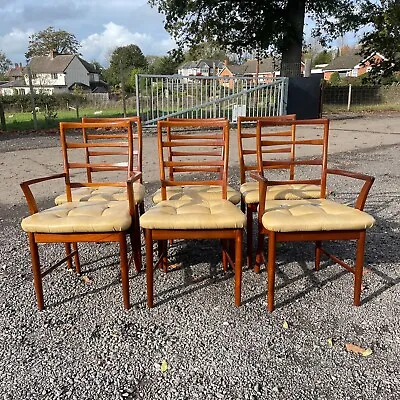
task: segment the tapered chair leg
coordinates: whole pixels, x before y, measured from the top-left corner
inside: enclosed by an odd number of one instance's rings
[[[222,261],[223,271],[226,273],[228,269],[228,262],[227,253],[229,250],[228,244],[228,240],[227,239],[223,239],[221,240],[222,248]]]
[[[70,255],[71,257],[71,244],[69,243],[65,243],[65,251],[67,259],[66,261],[67,263],[67,267],[68,269],[72,269],[72,261]]]
[[[123,302],[125,310],[130,308],[129,280],[129,269],[127,255],[127,251],[126,238],[125,234],[121,233],[119,242],[120,248],[120,262],[121,274],[122,286]]]
[[[246,207],[247,225],[247,266],[249,270],[250,268],[251,270],[252,266],[253,236],[253,213],[252,209],[248,206]]]
[[[147,304],[149,308],[153,308],[153,277],[154,273],[153,268],[153,248],[152,229],[145,229],[144,232],[145,236],[146,254],[146,276],[147,298]]]
[[[34,233],[29,232],[28,235],[31,255],[32,263],[32,270],[33,274],[35,291],[37,300],[37,305],[39,310],[43,310],[44,306],[43,290],[42,283],[42,276],[41,274],[39,256],[37,242],[36,244]]]
[[[354,290],[354,302],[353,300],[354,305],[359,306],[361,302],[360,300],[361,294],[362,279],[364,260],[365,241],[366,235],[366,231],[362,231],[358,240],[357,239],[356,258],[355,267]]]
[[[79,255],[78,250],[78,245],[75,241],[73,244],[72,242],[72,247],[75,253],[74,255],[75,269],[76,272],[79,276],[81,273],[81,268]]]
[[[276,236],[275,232],[270,232],[268,235],[268,266],[267,264],[268,285],[267,283],[268,289],[267,299],[268,307],[268,311],[271,312],[274,310],[274,300],[275,278],[275,272],[276,250]]]
[[[322,242],[320,241],[316,241],[315,244],[315,270],[318,271],[320,266],[321,254],[321,250]]]
[[[235,243],[235,305],[240,307],[241,303],[241,296],[242,274],[242,249],[243,233],[241,229],[236,232]]]
[[[260,233],[258,235],[258,239],[256,255],[255,263],[254,267],[254,271],[255,273],[259,273],[261,264],[263,261],[263,253],[264,235]]]

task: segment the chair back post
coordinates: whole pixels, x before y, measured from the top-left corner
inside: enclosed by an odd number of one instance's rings
[[[329,128],[329,121],[328,119],[324,119],[324,126],[323,145],[322,164],[321,185],[321,190],[320,197],[322,198],[326,198],[327,178],[326,170],[327,170],[328,154],[328,150]]]

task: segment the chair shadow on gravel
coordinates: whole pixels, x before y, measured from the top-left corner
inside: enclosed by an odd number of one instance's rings
[[[228,280],[232,280],[232,296],[233,294],[233,281],[234,273],[230,268],[225,274],[222,268],[222,262],[221,258],[222,250],[221,245],[217,244],[215,239],[211,241],[205,240],[177,240],[169,249],[168,258],[169,266],[174,266],[173,270],[169,270],[165,279],[168,281],[168,275],[172,275],[178,273],[183,274],[183,282],[167,289],[160,287],[159,280],[156,274],[155,279],[155,307],[172,302],[177,299],[192,294],[205,288]],[[133,304],[136,306],[145,304],[145,299]],[[158,258],[155,249],[154,260]],[[173,281],[174,277],[170,276],[170,281]],[[204,267],[208,271],[204,274]],[[157,274],[164,274],[161,270]]]
[[[394,205],[400,203],[400,196],[393,193],[387,193],[382,196],[378,194],[367,201],[367,211],[373,215],[376,221],[375,226],[367,232],[367,238],[365,250],[365,268],[363,282],[374,281],[379,281],[379,288],[368,294],[364,293],[361,300],[361,305],[369,302],[400,283],[399,271],[400,271],[398,252],[400,245],[400,223],[398,223],[400,213],[391,215],[389,220],[378,216],[387,210],[397,209]],[[323,256],[319,272],[314,270],[314,243],[304,243],[284,243],[277,249],[277,277],[279,282],[276,286],[276,290],[283,289],[306,278],[311,284],[311,286],[276,304],[275,308],[279,308],[305,296],[312,291],[320,289],[329,282],[333,282],[350,273],[344,269],[338,273],[326,277],[329,268],[336,263]],[[334,253],[347,260],[353,260],[355,256],[355,248],[347,242],[337,242],[328,243],[329,247],[335,246]],[[250,303],[261,298],[266,298],[266,273],[264,265],[261,271],[263,292],[247,299],[245,289],[243,290],[245,299],[242,304]],[[290,278],[285,272],[285,267],[294,263],[304,272]],[[254,236],[253,241],[254,245],[253,254],[255,254],[256,239]],[[321,271],[324,271],[324,279],[319,278]],[[353,292],[349,291],[350,300]],[[268,247],[264,244],[264,250]]]

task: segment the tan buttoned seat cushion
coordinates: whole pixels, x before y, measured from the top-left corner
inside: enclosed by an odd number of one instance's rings
[[[246,218],[239,208],[227,200],[205,201],[201,202],[185,199],[187,200],[168,200],[162,201],[143,214],[140,218],[140,225],[146,229],[180,229],[184,230],[203,229],[240,229],[244,227]]]
[[[99,187],[84,187],[71,190],[72,197],[72,201],[116,201],[127,200],[127,191],[126,187],[101,186]],[[135,203],[139,203],[143,202],[145,194],[145,186],[137,182],[133,184],[134,196]],[[65,193],[56,197],[55,202],[58,205],[67,202],[67,197]]]
[[[201,185],[196,186],[187,186],[167,187],[167,200],[187,200],[206,201],[221,200],[221,186],[217,186]],[[234,204],[238,204],[240,201],[240,193],[231,187],[229,185],[227,188],[227,200]],[[152,199],[153,203],[157,204],[162,201],[161,190],[159,189],[153,194]]]
[[[104,232],[125,231],[130,227],[132,220],[129,210],[128,201],[103,201],[95,202],[91,201],[89,202],[68,202],[39,212],[23,219],[21,224],[22,228],[25,232],[58,233],[81,233]]]
[[[262,218],[262,223],[265,228],[271,231],[280,232],[322,231],[351,230],[363,230],[367,228],[372,227],[375,221],[373,217],[364,212],[345,205],[324,199],[311,199],[309,200],[273,200],[266,203],[266,211]]]
[[[319,185],[303,184],[287,184],[283,185],[275,185],[267,188],[266,199],[269,200],[288,200],[311,199],[317,199],[321,197],[321,189]],[[246,204],[259,203],[259,187],[258,182],[247,182],[241,185],[240,190]]]

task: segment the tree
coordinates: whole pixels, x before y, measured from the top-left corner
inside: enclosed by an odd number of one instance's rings
[[[215,41],[208,41],[193,45],[184,55],[184,61],[196,61],[200,59],[215,59],[222,60],[228,59],[227,52],[222,49]]]
[[[0,80],[4,80],[6,76],[5,75],[7,71],[8,71],[12,64],[11,62],[1,50],[0,51]]]
[[[367,3],[371,0],[294,0],[273,0],[269,1],[261,0],[248,1],[236,0],[195,0],[191,1],[171,0],[149,0],[150,4],[157,7],[165,16],[165,28],[176,40],[179,46],[192,46],[208,40],[214,41],[223,48],[235,53],[240,53],[256,49],[258,59],[268,52],[274,52],[280,54],[282,59],[281,74],[286,75],[300,75],[300,66],[302,50],[304,19],[307,12],[316,22],[314,33],[324,40],[356,27],[365,22],[359,6],[361,1]]]
[[[326,49],[317,54],[313,60],[313,65],[324,64],[329,64],[332,60],[332,53],[327,51]]]
[[[148,65],[147,61],[140,48],[137,45],[132,44],[116,48],[111,55],[110,61],[110,65],[105,73],[108,83],[112,85],[119,85],[122,79],[129,80],[130,75],[131,71],[135,68],[143,70],[146,70]]]
[[[29,60],[35,56],[41,56],[48,55],[51,51],[55,51],[59,54],[78,54],[78,49],[80,48],[80,44],[74,35],[64,30],[56,30],[51,26],[46,29],[37,33],[35,33],[29,37],[29,43],[28,50],[25,54],[26,59]]]
[[[367,58],[378,52],[386,58],[383,60],[376,58],[370,58],[372,69],[369,75],[370,80],[377,82],[386,81],[391,78],[394,74],[400,71],[400,3],[395,0],[383,0],[378,4],[371,5],[370,12],[373,29],[364,35],[360,42],[362,54]]]
[[[178,66],[181,64],[182,59],[177,60],[174,56],[170,54],[166,56],[152,56],[148,58],[149,62],[148,71],[149,74],[171,75],[177,73]]]

